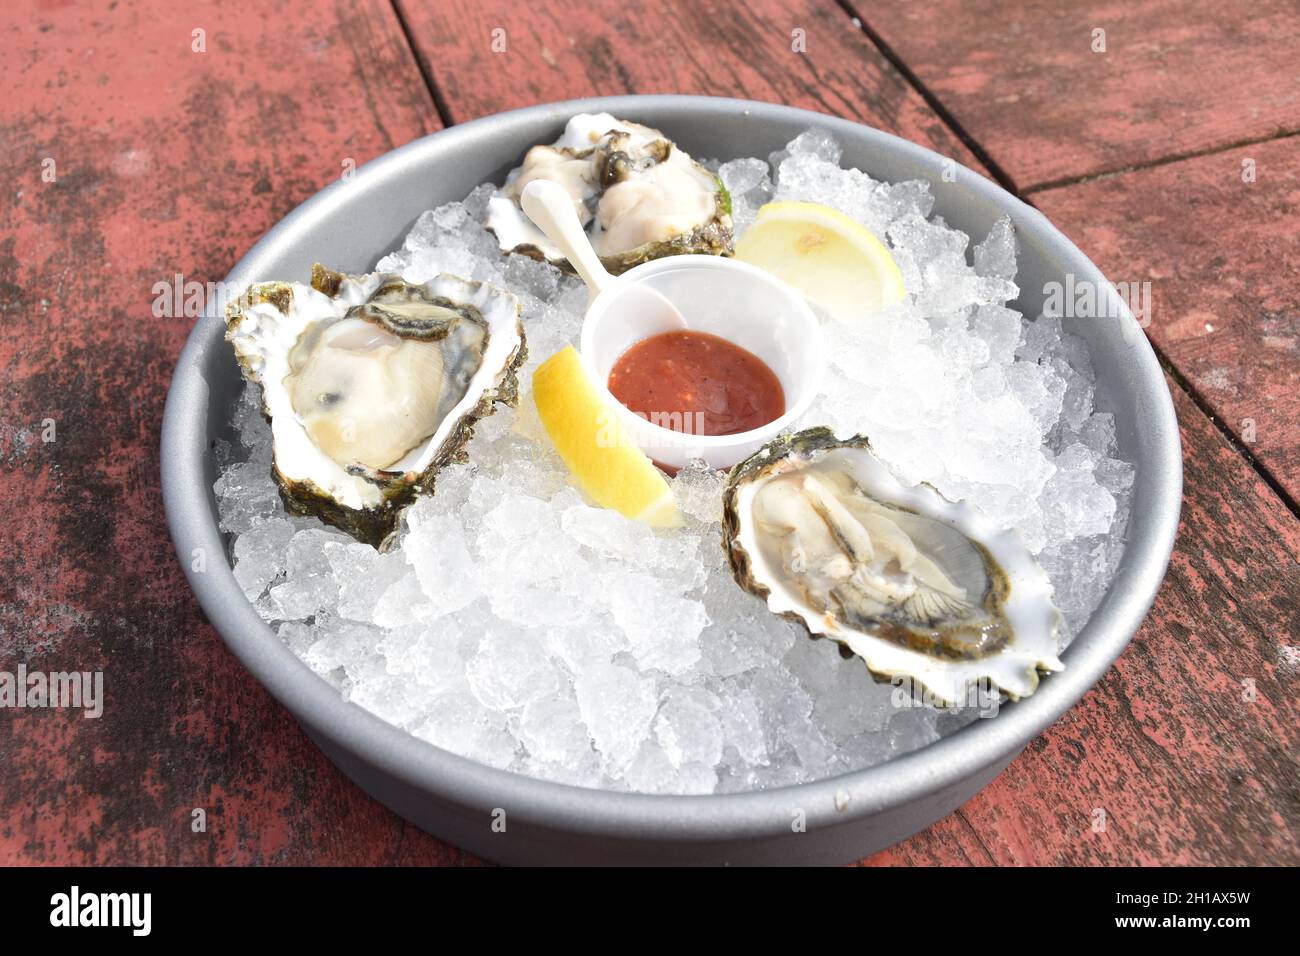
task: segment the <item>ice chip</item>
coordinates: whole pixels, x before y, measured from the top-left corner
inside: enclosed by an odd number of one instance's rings
[[[236,539],[234,547],[235,566],[234,575],[249,600],[256,600],[274,579],[284,571],[289,544],[293,533],[293,526],[289,521],[278,518],[269,518],[252,526]]]
[[[536,634],[516,631],[485,635],[477,653],[468,665],[467,674],[473,695],[486,707],[500,712],[524,706],[555,692],[558,686],[558,677]]]
[[[764,160],[744,158],[722,164],[717,172],[727,190],[734,196],[742,196],[760,186],[769,175],[769,166]]]
[[[1016,274],[1017,251],[1015,231],[1009,216],[1004,215],[997,220],[984,240],[974,246],[973,255],[975,271],[981,276],[1012,280]]]
[[[651,724],[657,710],[654,679],[640,676],[629,668],[613,664],[597,664],[584,671],[575,681],[577,699],[582,717],[590,731],[596,747],[612,770],[621,770],[631,762],[648,736]]]
[[[576,764],[591,751],[591,743],[576,700],[569,697],[551,696],[534,700],[524,707],[520,720],[519,731],[520,739],[531,755],[543,761],[559,764]]]
[[[714,712],[718,706],[716,698],[704,691],[681,690],[671,693],[660,709],[654,724],[655,738],[674,767],[680,769],[684,764],[693,763],[708,767],[716,766],[721,759],[724,740],[721,723]]]

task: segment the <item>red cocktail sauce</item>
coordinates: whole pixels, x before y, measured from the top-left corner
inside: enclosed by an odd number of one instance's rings
[[[768,366],[753,354],[720,337],[695,331],[675,331],[654,335],[632,346],[615,362],[608,379],[608,389],[620,403],[654,423],[679,432],[709,435],[728,435],[751,430],[775,420],[787,410],[782,384]]]

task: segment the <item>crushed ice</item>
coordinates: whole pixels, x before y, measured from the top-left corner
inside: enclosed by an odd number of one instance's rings
[[[377,265],[419,283],[443,271],[504,285],[522,298],[530,355],[520,407],[483,420],[470,447],[472,463],[443,471],[434,494],[412,507],[400,547],[383,555],[314,520],[286,516],[270,476],[270,435],[251,387],[234,412],[235,443],[219,443],[217,494],[222,527],[233,535],[234,576],[291,650],[347,698],[430,743],[496,767],[579,785],[660,793],[728,792],[797,783],[866,767],[926,744],[976,718],[976,712],[893,706],[893,687],[873,682],[859,660],[843,660],[832,642],[811,640],[733,584],[719,545],[721,478],[702,466],[684,469],[672,483],[688,527],[663,534],[585,503],[544,434],[526,390],[535,366],[577,337],[586,292],[578,280],[523,256],[502,257],[482,222],[491,186],[481,186],[468,197],[422,214],[400,248]],[[824,133],[809,130],[767,161],[751,157],[723,163],[717,170],[731,193],[739,232],[770,199],[806,199],[835,207],[887,239],[911,293],[905,302],[851,327],[827,322],[833,360],[824,393],[800,425],[829,424],[843,435],[863,432],[904,481],[928,481],[949,497],[967,500],[1020,533],[1051,575],[1069,639],[1099,603],[1120,559],[1134,471],[1117,456],[1114,417],[1094,409],[1094,378],[1085,346],[1053,317],[1025,318],[1007,304],[1017,297],[1015,233],[1005,218],[976,243],[930,214],[934,201],[925,182],[882,183],[838,166],[840,146]]]

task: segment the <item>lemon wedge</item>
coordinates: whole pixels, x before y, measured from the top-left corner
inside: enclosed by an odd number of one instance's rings
[[[597,504],[655,527],[679,526],[681,519],[668,481],[627,434],[583,368],[578,352],[570,345],[546,360],[534,373],[531,389],[542,423],[576,481]]]
[[[886,246],[865,227],[839,211],[817,203],[782,200],[760,207],[754,223],[742,234],[735,247],[736,258],[772,273],[802,292],[807,299],[839,319],[850,320],[901,301],[906,294],[901,273]]]

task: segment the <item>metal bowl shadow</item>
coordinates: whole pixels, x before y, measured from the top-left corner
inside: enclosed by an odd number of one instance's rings
[[[161,452],[164,499],[173,540],[196,597],[232,652],[297,719],[314,742],[357,784],[406,819],[460,847],[498,862],[832,863],[856,860],[919,831],[958,807],[996,776],[1029,741],[1084,695],[1123,651],[1154,599],[1172,550],[1182,494],[1180,442],[1172,402],[1158,362],[1132,315],[1125,310],[1115,318],[1066,320],[1089,344],[1098,379],[1098,404],[1115,413],[1121,450],[1137,467],[1128,545],[1109,593],[1065,654],[1066,671],[1045,678],[1036,694],[931,745],[872,768],[804,785],[741,794],[679,797],[617,793],[562,785],[490,768],[429,745],[346,701],[293,655],[255,611],[233,577],[216,513],[212,440],[230,431],[227,418],[242,381],[217,316],[198,321],[179,360],[166,404]],[[977,239],[1003,214],[1010,214],[1020,238],[1020,308],[1037,315],[1049,281],[1105,283],[1100,271],[1043,216],[983,177],[925,148],[852,122],[779,105],[717,98],[659,95],[577,100],[503,113],[433,134],[384,155],[303,203],[254,246],[226,279],[232,288],[272,278],[305,280],[314,261],[350,271],[365,271],[399,242],[422,210],[464,196],[481,182],[501,179],[531,144],[552,140],[572,114],[602,110],[659,127],[694,155],[727,158],[769,154],[809,127],[825,128],[844,144],[844,162],[883,180],[927,179],[936,197],[935,212]],[[198,554],[222,558],[194,562]]]

